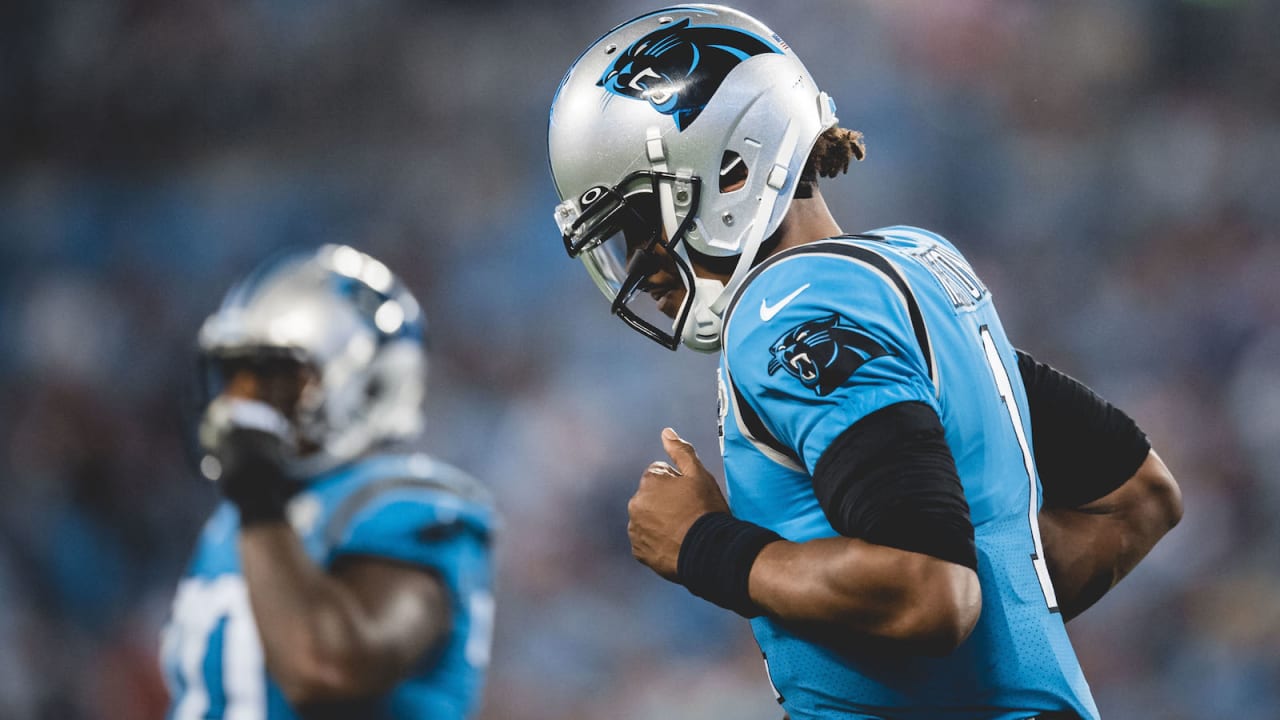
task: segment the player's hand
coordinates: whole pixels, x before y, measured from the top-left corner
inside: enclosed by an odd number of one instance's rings
[[[274,407],[262,402],[239,398],[219,397],[210,404],[202,423],[201,432],[220,467],[216,483],[220,492],[240,509],[242,525],[283,518],[285,505],[301,486],[287,472],[289,459],[297,455],[288,421]]]
[[[634,557],[668,580],[675,581],[681,544],[694,521],[708,512],[729,512],[728,506],[714,478],[701,463],[693,446],[683,440],[668,427],[662,434],[663,447],[676,466],[660,461],[652,463],[643,474],[637,491],[628,504],[629,518],[628,531]]]

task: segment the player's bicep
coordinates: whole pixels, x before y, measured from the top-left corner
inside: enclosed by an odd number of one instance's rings
[[[491,537],[496,520],[490,505],[474,502],[453,493],[424,488],[415,483],[393,484],[364,502],[341,523],[330,528],[331,548],[328,561],[331,568],[359,567],[362,575],[371,573],[389,580],[399,577],[405,605],[378,606],[387,612],[388,629],[394,629],[398,612],[421,617],[431,615],[430,627],[420,624],[418,646],[428,636],[439,632],[467,636],[466,660],[479,667],[487,663],[489,615],[492,611],[492,566]],[[376,581],[369,592],[378,592]]]
[[[347,587],[360,605],[365,637],[377,651],[375,655],[382,660],[384,675],[400,676],[422,657],[438,646],[448,634],[451,624],[450,598],[446,583],[437,571],[375,557],[347,555],[336,561],[331,571],[334,577]]]

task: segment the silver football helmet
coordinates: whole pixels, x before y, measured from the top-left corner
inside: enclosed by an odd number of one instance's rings
[[[719,350],[721,316],[731,296],[744,279],[762,243],[778,228],[790,205],[800,175],[817,137],[837,122],[833,100],[817,88],[808,71],[786,43],[762,23],[738,10],[716,5],[685,5],[651,12],[620,25],[597,40],[574,62],[560,85],[551,108],[548,141],[552,173],[561,201],[554,213],[569,255],[580,259],[617,314],[632,327],[674,351],[680,342],[703,353]],[[687,293],[668,332],[642,308],[646,274],[654,272],[646,257],[660,245],[675,260]],[[732,270],[727,283],[694,276],[693,262]]]
[[[415,298],[381,261],[345,245],[325,245],[317,250],[291,255],[261,266],[229,291],[219,309],[206,319],[198,335],[198,348],[205,372],[199,434],[202,473],[215,479],[219,467],[210,453],[231,414],[216,401],[226,380],[226,368],[237,362],[281,360],[307,366],[317,379],[301,392],[291,426],[282,430],[293,446],[312,449],[289,459],[291,474],[304,478],[352,460],[377,445],[418,435],[422,427],[426,377],[425,318]]]

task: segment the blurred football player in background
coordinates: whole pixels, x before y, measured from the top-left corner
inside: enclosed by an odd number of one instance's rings
[[[676,465],[651,464],[629,506],[631,547],[638,560],[701,597],[750,618],[778,698],[793,718],[1097,718],[1098,712],[1063,625],[1114,586],[1181,517],[1179,488],[1134,421],[1080,384],[1012,347],[985,286],[955,246],[934,233],[901,225],[852,236],[842,233],[817,188],[817,176],[835,177],[865,153],[861,134],[838,127],[834,106],[786,43],[759,21],[727,7],[694,5],[649,12],[606,33],[580,56],[561,83],[552,107],[549,135],[551,169],[562,200],[555,213],[569,256],[578,257],[625,323],[670,349],[720,350],[721,436],[729,504],[690,446],[668,428],[661,441]]]
[[[381,262],[349,247],[332,245],[265,264],[229,292],[219,310],[207,319],[198,335],[205,399],[199,425],[200,468],[225,497],[201,534],[187,574],[179,584],[161,650],[174,719],[334,717],[385,718],[464,718],[475,712],[489,655],[492,617],[490,540],[495,518],[485,490],[464,473],[421,454],[390,454],[387,445],[419,435],[426,376],[425,319],[414,297]]]

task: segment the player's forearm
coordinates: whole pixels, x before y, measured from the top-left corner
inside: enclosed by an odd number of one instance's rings
[[[1123,527],[1108,517],[1092,516],[1074,510],[1050,509],[1040,512],[1040,525],[1048,566],[1059,608],[1064,620],[1070,620],[1095,603],[1119,581],[1127,569],[1121,566],[1133,564],[1120,562],[1120,557],[1128,543]]]
[[[1152,451],[1136,474],[1118,489],[1098,500],[1078,508],[1044,508],[1040,514],[1040,527],[1050,573],[1063,618],[1069,620],[1093,605],[1137,565],[1163,536],[1180,520],[1182,512],[1181,496],[1176,482],[1157,455]]]
[[[395,672],[386,672],[376,654],[368,652],[359,601],[343,586],[310,559],[293,529],[283,522],[256,525],[240,532],[241,562],[268,669],[292,702],[299,704],[321,700],[361,696],[384,689],[386,678],[395,678]]]
[[[847,633],[899,643],[906,649],[927,654],[947,654],[964,641],[975,624],[981,608],[981,592],[975,572],[965,567],[924,555],[840,537],[815,540],[804,543],[776,542],[763,548],[752,567],[749,582],[750,598],[769,614],[779,619],[805,625],[820,625]]]

